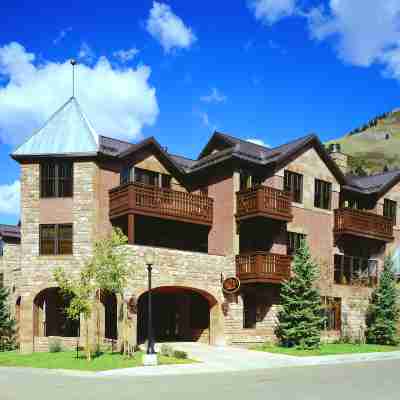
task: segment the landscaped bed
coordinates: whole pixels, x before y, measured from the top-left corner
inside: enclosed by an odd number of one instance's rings
[[[319,349],[311,350],[305,350],[294,347],[289,348],[270,344],[262,344],[251,347],[251,349],[261,351],[301,357],[308,356],[340,355],[341,354],[358,354],[362,353],[385,352],[400,351],[400,347],[395,346],[391,346],[368,344],[349,344],[322,344]]]
[[[62,369],[88,371],[102,371],[116,369],[136,367],[142,366],[143,352],[137,352],[130,358],[124,356],[118,353],[105,352],[93,357],[91,361],[87,361],[84,354],[80,352],[78,360],[76,357],[76,352],[71,351],[67,351],[52,353],[43,353],[21,354],[15,351],[8,352],[0,352],[0,367],[10,366],[55,369]],[[195,361],[188,359],[181,359],[165,356],[158,354],[159,365],[174,364],[185,364],[192,363]]]

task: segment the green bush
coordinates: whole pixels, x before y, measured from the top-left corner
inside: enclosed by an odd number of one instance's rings
[[[49,339],[48,348],[49,346],[49,352],[52,353],[57,353],[62,351],[63,350],[61,340],[57,338],[51,338],[53,339]]]
[[[175,350],[173,353],[173,357],[177,359],[187,359],[188,357],[188,356],[187,352],[179,350]]]
[[[171,345],[165,344],[164,343],[161,347],[160,351],[161,355],[168,357],[172,357],[174,353],[174,350]]]

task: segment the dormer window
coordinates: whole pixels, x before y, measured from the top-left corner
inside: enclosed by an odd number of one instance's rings
[[[40,166],[40,193],[42,198],[53,198],[72,197],[73,193],[73,163],[69,161],[62,161],[58,162],[43,162]]]

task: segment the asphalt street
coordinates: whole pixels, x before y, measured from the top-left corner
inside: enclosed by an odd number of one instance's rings
[[[240,399],[245,400],[253,399],[306,400],[320,399],[381,400],[400,399],[400,359],[352,364],[281,368],[251,371],[215,373],[209,374],[136,377],[98,376],[79,374],[73,375],[55,371],[12,368],[0,368],[0,400],[28,399],[33,400],[126,400],[151,400],[155,399],[172,400],[188,399],[193,400],[211,400],[215,399],[228,400]]]

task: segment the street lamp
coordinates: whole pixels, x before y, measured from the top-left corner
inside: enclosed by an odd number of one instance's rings
[[[148,344],[146,354],[144,355],[143,362],[144,365],[157,365],[157,355],[154,349],[154,341],[152,321],[152,293],[151,289],[152,267],[154,264],[155,258],[155,254],[151,249],[147,249],[144,255],[144,261],[147,266],[148,276],[148,330],[147,328],[148,334]]]

